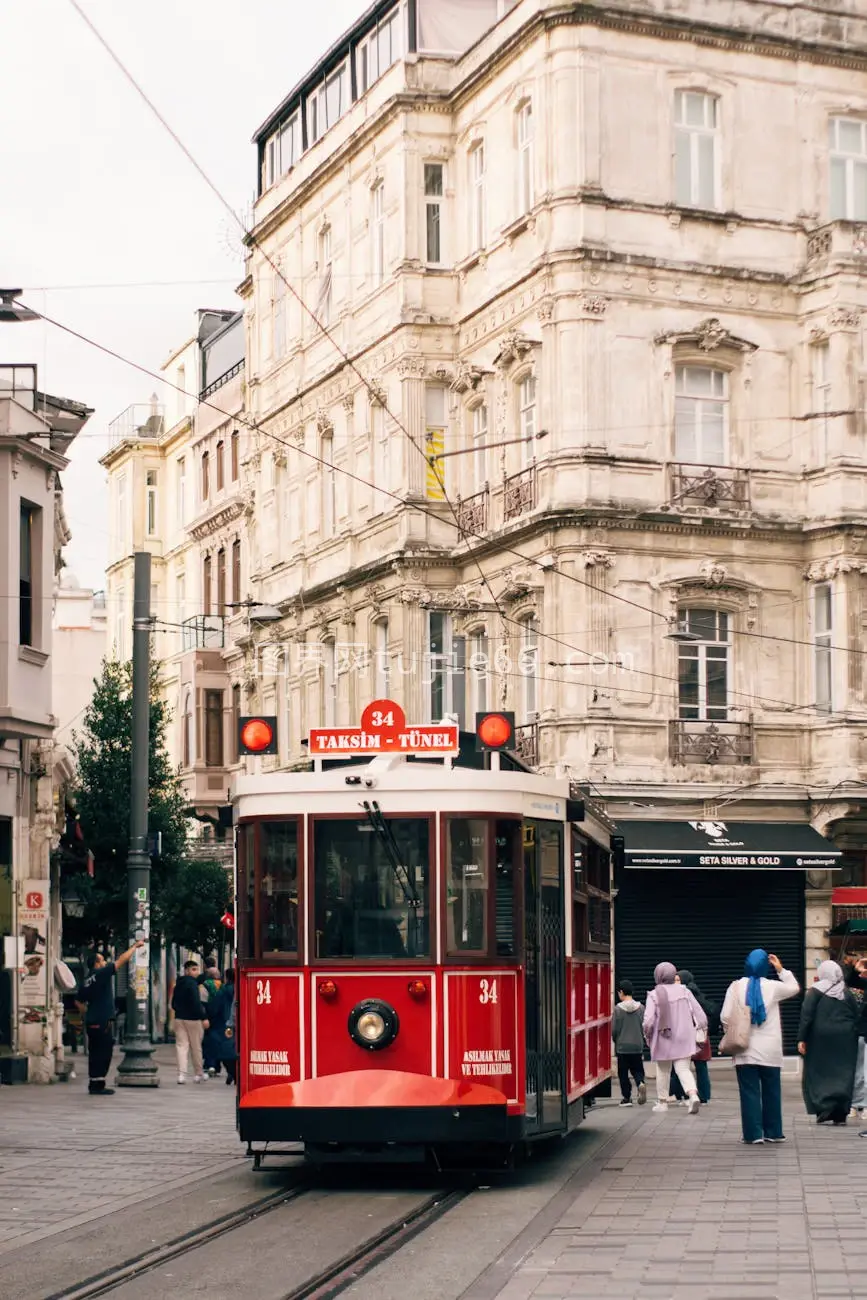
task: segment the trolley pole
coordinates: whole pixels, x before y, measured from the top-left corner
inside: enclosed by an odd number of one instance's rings
[[[117,1086],[158,1087],[160,1080],[150,1033],[150,856],[148,851],[150,638],[151,628],[150,594],[151,558],[148,552],[136,552],[134,558],[134,579],[130,841],[127,865],[130,942],[144,940],[144,946],[135,951],[129,966],[124,1053],[117,1075]]]

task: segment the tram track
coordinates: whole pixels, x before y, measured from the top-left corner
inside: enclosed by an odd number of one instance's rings
[[[435,1223],[469,1195],[471,1188],[438,1191],[401,1215],[282,1295],[279,1300],[332,1300]],[[142,1252],[73,1286],[50,1294],[43,1300],[91,1300],[111,1294],[142,1276],[229,1236],[260,1218],[301,1199],[318,1189],[304,1185],[272,1193],[241,1209],[215,1219],[154,1249]]]

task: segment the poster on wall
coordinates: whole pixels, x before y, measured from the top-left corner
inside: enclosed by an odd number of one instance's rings
[[[49,881],[23,881],[18,912],[19,945],[23,950],[19,972],[19,985],[18,996],[19,1018],[22,1024],[41,1023],[46,1013],[48,980],[47,961],[48,892]]]

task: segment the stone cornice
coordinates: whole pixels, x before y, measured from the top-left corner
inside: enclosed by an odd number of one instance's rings
[[[192,524],[189,529],[190,536],[197,541],[202,541],[216,533],[221,529],[236,520],[244,513],[245,507],[244,499],[236,499],[222,505],[201,519]]]

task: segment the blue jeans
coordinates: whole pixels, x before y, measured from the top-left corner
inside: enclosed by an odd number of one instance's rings
[[[746,1142],[751,1143],[763,1139],[778,1139],[782,1137],[781,1069],[774,1067],[751,1065],[736,1066],[736,1071],[740,1097],[740,1105],[743,1137]]]

